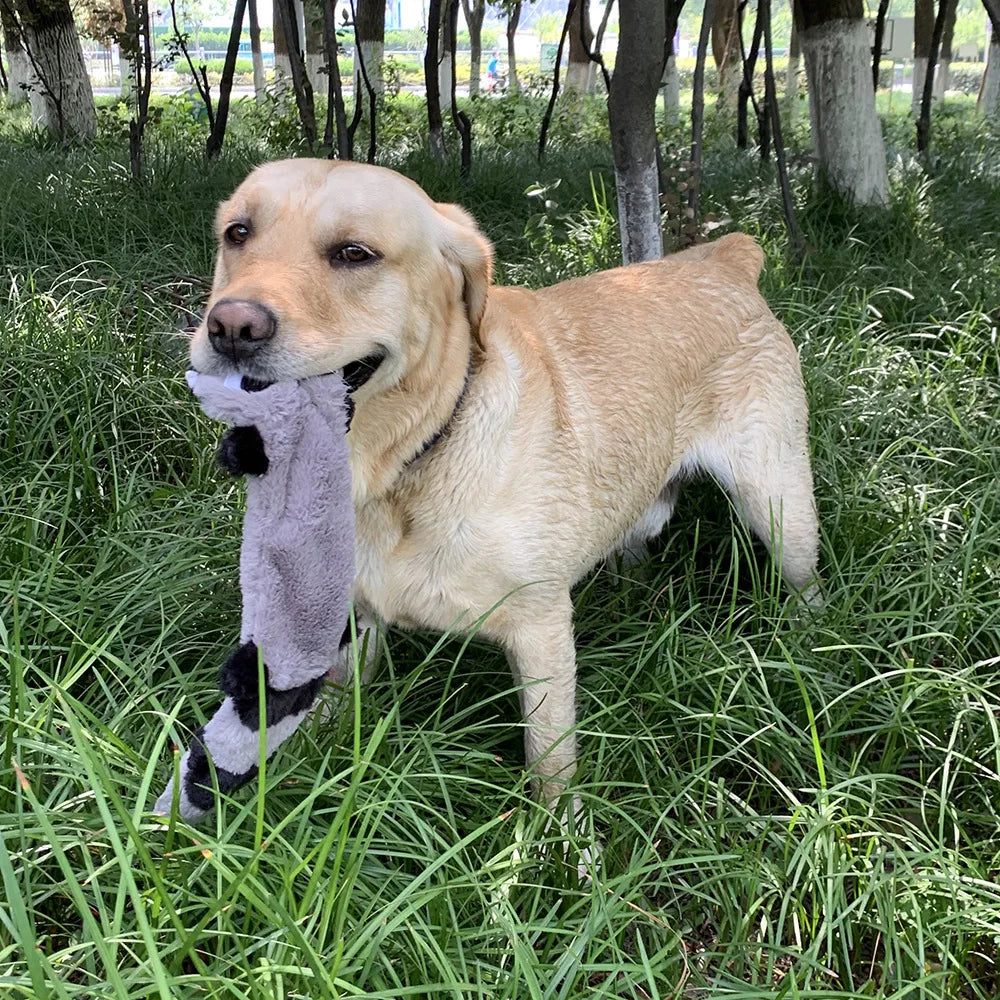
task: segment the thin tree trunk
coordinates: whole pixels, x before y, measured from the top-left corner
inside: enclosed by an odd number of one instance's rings
[[[304,138],[311,149],[315,145],[317,137],[313,91],[305,70],[304,58],[300,47],[294,0],[275,0],[276,11],[280,18],[285,39],[288,44],[292,84]],[[247,0],[237,0],[239,4]]]
[[[334,133],[336,138],[337,157],[342,160],[349,160],[351,153],[346,118],[346,113],[339,67],[339,45],[336,33],[335,0],[323,0],[324,39],[328,81],[328,106],[324,142],[331,150],[329,158],[333,157]]]
[[[207,76],[207,70],[204,64],[196,69],[187,46],[185,34],[181,32],[177,19],[176,0],[170,0],[170,9],[173,31],[173,42],[184,56],[196,87],[204,103],[209,126],[210,133],[215,129],[215,117],[210,85]]]
[[[459,133],[461,146],[460,163],[460,175],[463,180],[467,180],[471,172],[472,141],[471,136],[472,129],[471,122],[466,114],[458,109],[457,102],[456,86],[457,82],[454,70],[456,63],[457,25],[459,0],[446,0],[448,7],[448,18],[450,23],[451,63],[453,70],[450,88],[450,108],[453,125]]]
[[[219,87],[219,95],[214,125],[206,143],[206,156],[210,159],[217,157],[221,151],[226,131],[232,86],[245,12],[248,0],[236,0],[236,4],[223,71]]]
[[[790,183],[788,177],[782,133],[781,117],[773,69],[773,48],[771,30],[771,17],[770,0],[757,0],[763,11],[759,18],[763,22],[765,57],[765,99],[766,109],[765,116],[769,115],[773,137],[780,189],[784,214],[790,242],[795,258],[800,260],[804,253],[804,243],[796,221]]]
[[[442,0],[428,0],[427,19],[428,30],[424,62],[424,70],[430,147],[433,157],[440,163],[444,163],[445,159],[439,78],[439,47],[441,31],[441,12]]]
[[[544,160],[548,131],[550,127],[553,112],[560,88],[560,68],[566,40],[571,27],[575,6],[578,0],[569,0],[567,14],[563,26],[558,45],[553,74],[553,84],[550,98],[545,111],[540,128],[538,158],[540,162]]]
[[[21,38],[30,67],[29,94],[32,121],[65,141],[92,138],[96,131],[96,114],[91,86],[81,46],[68,0],[21,0],[16,12]]]
[[[520,87],[517,72],[517,66],[515,46],[515,36],[521,14],[522,4],[519,0],[511,6],[507,22],[506,30],[508,61],[508,80],[507,84],[509,93],[519,93]]]
[[[939,100],[943,99],[948,88],[950,69],[953,53],[953,43],[954,31],[957,15],[958,0],[946,0],[946,10],[944,28],[934,80],[934,99]]]
[[[145,128],[147,123],[152,71],[152,50],[148,0],[123,0],[123,12],[125,20],[125,29],[121,36],[127,49],[135,100],[129,125],[130,168],[133,181],[137,182],[141,179],[143,167],[143,141]]]
[[[882,56],[885,22],[890,0],[880,0],[875,23],[873,50],[872,72],[873,76],[873,89],[877,93],[879,84],[880,66]]]
[[[589,54],[592,46],[593,38],[589,15],[589,0],[571,0],[568,11],[571,18],[568,36],[569,40],[569,57],[563,89],[564,95],[568,97],[588,92],[591,78],[591,62]]]
[[[663,71],[660,84],[664,106],[664,123],[669,128],[679,123],[679,101],[680,95],[679,76],[674,48],[674,39],[680,14],[685,0],[667,0],[665,7],[664,54],[663,63]]]
[[[440,47],[438,67],[438,86],[440,97],[442,115],[450,112],[450,96],[452,80],[454,73],[454,63],[452,54],[454,47],[454,34],[450,14],[450,9],[451,0],[442,0],[442,17],[440,31]]]
[[[931,45],[928,57],[927,69],[917,125],[917,152],[925,157],[929,152],[930,138],[931,108],[934,86],[934,76],[938,53],[941,45],[947,11],[947,0],[940,0],[934,24]]]
[[[462,0],[463,11],[469,31],[470,39],[470,71],[469,98],[479,96],[480,84],[482,44],[481,42],[482,28],[486,10],[486,0],[466,0]]]
[[[752,101],[759,128],[761,123],[762,113],[754,96],[753,87],[753,79],[763,33],[765,8],[758,0],[757,14],[749,53],[741,52],[742,75],[739,86],[737,113],[737,148],[746,149],[748,145],[748,103]]]
[[[665,12],[663,0],[634,0],[621,5],[619,18],[619,47],[615,73],[610,83],[608,109],[619,212],[620,228],[624,264],[660,258],[663,252],[657,161],[655,110],[658,87],[662,73],[663,38],[665,31]]]
[[[740,54],[741,45],[740,41],[742,8],[738,0],[717,0],[711,34],[713,56],[717,71],[717,108],[731,108],[735,105],[742,72],[742,64]]]
[[[912,75],[911,110],[915,119],[919,115],[933,33],[935,16],[934,7],[934,0],[914,0],[914,57]]]
[[[699,38],[693,84],[692,101],[692,133],[691,174],[688,191],[688,205],[687,242],[696,243],[702,173],[702,136],[704,117],[704,73],[707,50],[715,11],[715,0],[705,0],[704,10]]]
[[[796,6],[796,14],[800,16],[799,35],[807,73],[810,99],[810,110],[817,169],[842,196],[862,205],[885,205],[888,200],[888,182],[883,140],[871,84],[870,39],[864,20],[862,0],[811,0]]]
[[[261,47],[261,37],[257,9],[257,0],[248,0],[249,29],[250,33],[253,68],[253,75],[255,98],[258,104],[264,101],[266,84],[264,66]]]
[[[30,77],[30,64],[22,41],[15,11],[10,4],[11,0],[0,0],[0,25],[3,29],[4,43],[8,63],[7,88],[7,106],[13,107],[27,102]]]
[[[314,93],[325,93],[329,86],[323,71],[326,61],[322,12],[323,0],[309,0],[304,4],[305,26],[305,54],[306,70]]]

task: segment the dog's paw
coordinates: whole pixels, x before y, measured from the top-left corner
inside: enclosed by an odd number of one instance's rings
[[[220,443],[217,454],[217,462],[235,478],[248,474],[258,476],[267,473],[269,463],[261,436],[256,427],[252,426],[236,426],[227,431]]]

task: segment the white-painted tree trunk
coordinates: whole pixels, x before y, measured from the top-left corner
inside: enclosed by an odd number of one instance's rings
[[[76,28],[72,20],[68,19],[39,29],[25,24],[25,38],[28,50],[33,54],[38,73],[33,66],[30,78],[30,101],[32,122],[65,139],[89,139],[96,133],[96,115],[92,90]]]
[[[315,95],[326,95],[328,88],[328,79],[326,73],[322,71],[326,61],[325,55],[321,53],[307,52],[305,59],[306,71]]]
[[[291,65],[290,56],[286,53],[275,53],[274,65],[275,67],[275,79],[276,89],[280,92],[291,87]]]
[[[911,112],[915,117],[919,116],[926,77],[928,58],[922,56],[914,57],[912,77]]]
[[[980,93],[977,108],[980,113],[987,117],[994,118],[1000,118],[1000,33],[993,33],[989,47],[988,60]]]
[[[591,61],[571,61],[567,63],[562,89],[563,94],[568,97],[587,93],[591,78]]]
[[[786,115],[789,121],[794,121],[798,107],[798,81],[800,65],[800,57],[796,54],[788,57],[786,72],[785,93],[785,105]]]
[[[933,98],[938,101],[944,98],[948,88],[950,72],[950,60],[940,58],[936,68],[933,90]]]
[[[665,120],[670,124],[677,124],[679,120],[679,104],[680,94],[679,75],[675,56],[671,54],[666,61],[661,82],[661,92],[663,100]]]
[[[450,51],[442,53],[438,68],[438,75],[440,95],[440,105],[442,114],[446,116],[450,114],[453,65]]]
[[[859,18],[832,20],[800,32],[800,41],[807,74],[814,149],[818,168],[841,194],[860,204],[885,205],[888,201],[888,181],[882,132],[876,112],[871,72],[870,36],[865,22]]]
[[[8,106],[13,107],[27,102],[29,98],[28,89],[30,82],[30,65],[27,55],[19,43],[6,47],[7,63],[8,90],[6,100]]]
[[[384,43],[379,41],[361,41],[357,47],[364,62],[365,72],[373,89],[378,96],[384,92],[384,82],[382,72],[382,65],[384,58]],[[355,62],[355,93],[367,93],[361,74],[361,64],[356,55]],[[450,94],[450,76],[447,83],[449,96]]]
[[[615,175],[620,225],[622,232],[623,264],[656,259],[663,256],[663,241],[660,220],[659,186],[657,166],[655,160],[646,163],[632,162],[626,172],[616,171]]]

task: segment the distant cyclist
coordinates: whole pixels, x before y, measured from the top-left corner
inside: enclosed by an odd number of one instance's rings
[[[486,73],[487,77],[487,91],[491,93],[496,83],[498,72],[498,50],[494,50],[492,56],[487,65]]]

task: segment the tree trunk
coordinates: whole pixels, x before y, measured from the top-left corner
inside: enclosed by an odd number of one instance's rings
[[[18,7],[23,41],[30,65],[30,98],[32,122],[45,128],[63,140],[92,138],[96,131],[96,114],[92,90],[71,9],[68,0],[21,0]]]
[[[3,29],[4,43],[8,66],[7,79],[7,104],[10,108],[28,101],[28,89],[30,78],[30,65],[27,54],[24,49],[13,8],[8,7],[7,0],[0,0],[0,25]]]
[[[691,123],[692,127],[691,161],[691,175],[689,181],[687,219],[683,231],[685,241],[693,244],[696,240],[697,232],[702,172],[702,150],[704,107],[704,73],[707,50],[714,13],[714,0],[705,0],[697,50],[696,62],[693,79]]]
[[[229,105],[237,56],[242,32],[242,27],[248,0],[236,0],[236,4],[220,85],[214,125],[206,143],[206,156],[210,159],[218,156],[222,147],[227,125]]]
[[[481,36],[486,7],[486,0],[466,0],[462,0],[463,11],[469,31],[470,39],[470,71],[469,94],[470,98],[478,96],[480,88],[481,62]]]
[[[589,10],[589,0],[569,0],[573,7],[568,31],[569,55],[565,78],[562,88],[565,96],[569,97],[589,92],[592,77],[592,65],[589,55],[593,42],[593,34],[590,23]]]
[[[323,7],[324,39],[328,80],[328,106],[324,142],[331,150],[329,157],[333,157],[334,136],[336,140],[337,156],[342,160],[350,159],[350,146],[339,66],[339,45],[336,33],[335,0],[324,0]]]
[[[296,6],[294,0],[275,0],[276,12],[280,18],[284,36],[288,43],[292,85],[303,134],[310,148],[315,144],[317,137],[313,91],[307,75],[298,30]],[[247,1],[237,0],[238,3]]]
[[[877,94],[879,87],[880,65],[883,51],[884,41],[885,22],[890,0],[879,0],[878,8],[875,22],[872,65],[873,89]]]
[[[939,56],[935,74],[933,95],[935,100],[943,99],[948,87],[953,45],[954,30],[957,14],[958,0],[947,0],[944,27]]]
[[[250,31],[255,99],[259,103],[264,102],[266,81],[261,48],[261,40],[260,29],[257,11],[257,0],[248,0],[249,29]]]
[[[273,38],[275,83],[278,90],[284,90],[290,83],[292,74],[288,43],[284,31],[279,9],[284,0],[273,0]]]
[[[443,163],[445,159],[441,105],[441,96],[439,86],[439,49],[441,37],[441,16],[442,0],[428,0],[427,19],[427,41],[424,62],[424,71],[429,133],[429,142],[432,155],[439,163]]]
[[[926,157],[929,152],[930,138],[931,106],[933,99],[934,76],[947,13],[947,0],[939,0],[938,10],[935,19],[931,44],[916,130],[917,134],[917,151]]]
[[[914,57],[912,78],[911,111],[915,118],[919,115],[932,37],[935,16],[934,7],[934,0],[914,0]]]
[[[797,24],[793,18],[790,37],[786,72],[785,95],[786,114],[790,122],[794,121],[798,103],[798,81],[800,62],[800,49]]]
[[[507,85],[509,93],[516,93],[520,91],[520,86],[517,74],[517,67],[515,47],[515,35],[521,14],[522,4],[519,0],[511,6],[507,22],[506,30],[508,61],[508,76]]]
[[[453,55],[454,47],[454,25],[450,14],[452,2],[457,4],[458,0],[441,0],[440,48],[438,66],[438,82],[440,106],[442,114],[450,113],[450,97],[455,69]]]
[[[326,61],[324,48],[322,0],[308,0],[304,6],[305,22],[305,36],[306,70],[314,93],[325,93],[328,88],[324,68]]]
[[[377,95],[384,93],[384,83],[382,69],[384,54],[385,20],[385,0],[359,0],[356,12],[356,33],[357,45],[369,82]],[[360,60],[355,58],[354,87],[355,96],[366,91],[365,84],[361,77]]]
[[[680,94],[679,75],[677,67],[676,57],[671,50],[665,62],[661,82],[661,86],[664,108],[664,118],[667,125],[672,126],[679,123],[679,106]]]
[[[800,17],[799,34],[808,80],[813,141],[818,170],[842,196],[864,205],[885,205],[888,200],[888,183],[883,140],[871,84],[870,39],[863,15],[862,0],[811,0],[796,6],[796,14]]]
[[[624,264],[659,258],[663,253],[657,162],[657,141],[655,123],[656,98],[662,72],[665,13],[663,0],[625,0],[619,11],[619,48],[608,100],[609,118],[619,212],[619,223]]]
[[[739,0],[718,0],[711,33],[713,58],[716,64],[718,97],[716,108],[735,108],[742,72],[741,45],[740,46],[741,14]]]
[[[469,178],[471,171],[472,139],[471,135],[472,129],[471,122],[465,112],[458,109],[456,90],[456,78],[453,73],[451,80],[449,103],[452,122],[460,137],[461,150],[460,157],[460,176],[464,181]],[[456,67],[456,49],[459,0],[447,0],[446,6],[451,48],[452,66]]]
[[[989,118],[1000,119],[1000,31],[994,30],[991,35],[990,43],[988,49],[987,64],[977,104],[978,112]]]

